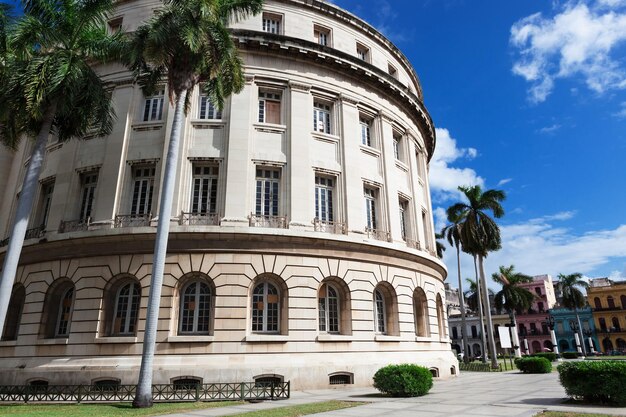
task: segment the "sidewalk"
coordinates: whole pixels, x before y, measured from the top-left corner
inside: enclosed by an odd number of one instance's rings
[[[433,388],[427,396],[414,398],[380,398],[374,388],[352,388],[293,392],[289,400],[271,401],[175,414],[169,417],[215,417],[286,406],[332,400],[348,400],[370,402],[363,406],[317,414],[316,417],[417,417],[472,416],[531,417],[544,410],[605,414],[626,416],[626,408],[616,408],[562,404],[567,397],[559,383],[557,373],[528,375],[515,372],[491,373],[465,372],[457,378],[446,380],[436,380]]]

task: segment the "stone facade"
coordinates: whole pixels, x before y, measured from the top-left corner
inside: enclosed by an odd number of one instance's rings
[[[267,0],[264,13],[231,26],[245,64],[246,85],[219,113],[196,89],[183,130],[172,225],[158,328],[154,383],[164,383],[183,377],[212,382],[231,382],[265,378],[291,379],[294,389],[329,387],[331,376],[343,375],[342,382],[368,386],[376,369],[390,363],[418,362],[442,377],[456,374],[456,360],[450,349],[445,306],[445,265],[436,258],[427,168],[435,146],[434,126],[423,104],[420,82],[405,56],[373,27],[331,4],[314,0]],[[105,379],[136,383],[143,337],[163,161],[173,115],[165,92],[147,98],[120,65],[110,65],[98,69],[112,86],[117,122],[110,136],[59,143],[50,138],[31,226],[23,251],[0,353],[0,384],[21,384],[36,380],[83,384]],[[30,145],[25,141],[17,152],[0,151],[0,233],[8,234]],[[143,0],[120,2],[110,26],[132,31],[152,13],[158,2]]]

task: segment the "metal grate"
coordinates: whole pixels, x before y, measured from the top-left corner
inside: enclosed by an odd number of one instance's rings
[[[353,384],[353,376],[350,374],[336,374],[329,377],[329,381],[330,385],[340,385]]]

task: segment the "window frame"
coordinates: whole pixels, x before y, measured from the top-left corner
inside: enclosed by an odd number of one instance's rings
[[[283,199],[281,194],[282,190],[282,169],[278,167],[271,167],[259,165],[255,167],[254,198],[254,213],[256,216],[273,217],[277,217],[281,216],[282,208],[281,204]],[[269,177],[265,175],[272,173]],[[263,175],[258,175],[260,171]],[[269,185],[269,191],[266,190]]]
[[[254,287],[252,288],[251,301],[251,332],[255,334],[281,334],[282,297],[281,288],[275,283],[267,279],[263,279],[255,283]],[[276,308],[272,307],[276,313],[276,320],[271,329],[268,314],[270,309],[268,304],[276,304]],[[259,310],[258,303],[262,303],[263,307],[261,310],[260,325],[260,329],[254,327],[259,323],[255,323],[255,317],[259,315],[254,313]],[[260,301],[256,292],[259,287],[263,287],[262,299]],[[277,301],[276,303],[270,303],[269,297],[270,295],[275,296]],[[276,294],[269,294],[269,288],[270,286],[274,288]]]
[[[366,230],[378,230],[379,216],[379,209],[378,204],[380,189],[368,185],[364,185],[363,190],[363,194],[365,202],[365,210]]]
[[[154,164],[149,165],[134,165],[132,168],[132,182],[130,203],[130,207],[129,211],[131,215],[141,216],[142,215],[151,214],[153,201],[156,175],[156,168]],[[142,193],[145,187],[145,201],[140,202]],[[140,209],[143,205],[143,210]],[[146,176],[146,169],[148,173]],[[142,172],[138,174],[139,171],[143,171]]]
[[[221,121],[223,117],[223,112],[218,109],[216,105],[210,100],[209,96],[200,91],[198,98],[198,107],[197,120],[204,120]]]
[[[190,213],[198,215],[216,214],[218,206],[219,184],[219,165],[207,163],[191,163],[191,181],[189,207]]]
[[[140,283],[134,280],[126,280],[121,282],[115,292],[115,295],[113,309],[111,333],[114,336],[122,337],[127,336],[134,336],[137,334],[137,330],[139,318],[139,314],[141,309],[141,303],[142,289]],[[122,290],[129,285],[131,285],[127,298],[124,315],[125,325],[123,330],[120,322],[119,330],[116,329],[116,323],[118,314],[120,307],[120,299]],[[137,297],[136,312],[134,319],[132,323],[133,311],[133,298]],[[129,331],[131,324],[134,328],[134,331]],[[136,290],[136,294],[131,291]]]
[[[70,334],[71,321],[75,299],[75,289],[73,285],[71,285],[62,292],[58,303],[59,303],[57,316],[55,321],[54,338],[68,338]],[[62,332],[62,326],[64,329]]]
[[[210,335],[212,332],[212,328],[214,304],[214,290],[210,284],[205,279],[199,278],[194,278],[181,287],[179,304],[178,325],[178,335]],[[192,295],[194,304],[193,315],[191,322],[192,330],[183,330],[184,322],[186,307],[187,290],[193,286],[196,286]],[[206,330],[199,330],[201,308],[199,306],[203,303],[202,298],[207,297],[204,301],[207,305],[203,310],[206,314]],[[209,292],[202,294],[199,290],[205,285]]]
[[[314,206],[315,218],[322,223],[331,223],[335,221],[336,215],[335,216],[336,202],[337,178],[316,173],[315,175],[314,198]]]
[[[371,50],[369,47],[362,43],[357,41],[356,44],[356,54],[357,58],[367,63],[371,63]]]
[[[81,187],[79,205],[79,220],[86,221],[91,218],[94,204],[97,187],[99,179],[99,170],[92,170],[94,171],[85,172],[80,174]]]
[[[274,90],[273,89],[259,88],[258,97],[258,117],[257,119],[258,123],[262,123],[276,125],[282,125],[283,116],[282,113],[282,103],[283,95],[282,91]],[[277,120],[272,121],[268,121],[268,104],[273,102],[273,105],[277,106],[278,110],[273,113],[276,114]]]
[[[319,45],[327,47],[332,47],[332,30],[329,28],[318,24],[314,24],[313,29],[313,35],[315,42]],[[326,41],[322,41],[323,38]]]
[[[272,12],[264,11],[261,16],[262,22],[261,28],[262,32],[279,35],[282,35],[284,30],[284,15],[277,13]]]
[[[146,123],[155,122],[161,122],[163,121],[165,89],[160,89],[152,95],[144,97],[144,101],[143,112],[141,116],[141,121]]]
[[[41,226],[46,228],[48,222],[51,209],[51,205],[54,193],[55,183],[55,178],[42,183],[40,187],[39,209],[39,213],[37,217],[41,221],[35,226]]]
[[[313,106],[313,131],[319,133],[333,135],[335,130],[333,125],[334,119],[333,114],[334,106],[332,102],[314,97]]]
[[[329,282],[323,282],[318,294],[318,329],[320,333],[335,334],[341,334],[342,329],[341,322],[341,301],[341,290],[331,283]],[[330,294],[330,290],[334,291],[334,296]],[[330,307],[334,305],[334,312]],[[322,310],[322,300],[324,305]],[[322,317],[322,312],[324,313]]]
[[[385,296],[379,288],[374,289],[374,326],[376,334],[384,335],[388,335],[388,328],[387,305]]]

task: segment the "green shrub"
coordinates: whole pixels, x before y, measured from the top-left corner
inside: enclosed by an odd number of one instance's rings
[[[523,358],[519,358],[515,362],[517,368],[524,373],[538,374],[541,373],[550,373],[552,370],[552,364],[548,359],[540,357],[527,357]]]
[[[544,353],[536,353],[531,355],[531,357],[539,357],[544,358],[550,361],[550,362],[554,362],[557,360],[557,356],[556,353],[550,352],[546,352]]]
[[[593,361],[570,362],[561,364],[557,367],[560,381],[566,392],[570,396],[576,399],[582,399],[587,402],[598,404],[608,404],[620,406],[626,406],[626,362],[616,361],[605,361],[595,360]]]
[[[423,367],[411,364],[402,364],[400,365],[389,365],[378,370],[374,376],[374,387],[383,393],[397,397],[412,397],[425,395],[433,386],[432,375],[428,368]]]
[[[575,359],[579,356],[577,352],[563,352],[562,355],[563,358],[566,359]]]

